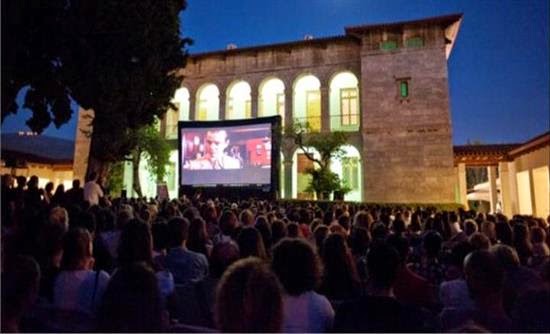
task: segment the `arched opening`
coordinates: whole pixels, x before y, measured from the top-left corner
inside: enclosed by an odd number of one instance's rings
[[[233,83],[228,87],[227,92],[226,108],[225,119],[240,119],[251,118],[251,87],[247,82],[243,81],[238,81]]]
[[[171,102],[175,105],[175,109],[170,109],[166,112],[165,121],[165,134],[166,138],[171,139],[177,138],[178,121],[183,120],[189,120],[189,91],[187,88],[183,87],[176,90],[174,97]]]
[[[298,78],[294,83],[293,116],[295,122],[304,124],[307,123],[312,131],[321,131],[321,101],[320,82],[318,78],[313,75],[305,75]]]
[[[197,100],[195,120],[219,120],[219,91],[216,85],[212,84],[204,84],[197,92]]]
[[[265,80],[260,84],[259,89],[259,96],[258,107],[259,105],[258,116],[261,117],[280,115],[282,118],[282,124],[284,124],[285,104],[285,87],[283,81],[277,78],[270,78]]]
[[[334,173],[338,174],[344,185],[352,190],[345,195],[345,199],[351,201],[362,201],[362,169],[360,152],[353,145],[345,145],[341,147],[344,152],[344,156],[340,159],[333,159],[331,162],[330,168]]]
[[[330,127],[332,131],[359,131],[360,117],[358,79],[352,72],[340,72],[333,77],[330,83]]]
[[[311,176],[306,172],[307,169],[316,167],[312,161],[308,159],[304,153],[301,149],[297,149],[293,154],[292,165],[292,198],[303,199],[314,199],[315,194],[306,190],[309,185],[311,180]],[[317,158],[321,157],[320,156],[317,150],[312,147],[306,147],[305,149],[313,154]]]

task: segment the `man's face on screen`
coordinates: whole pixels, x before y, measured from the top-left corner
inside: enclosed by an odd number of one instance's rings
[[[224,151],[228,145],[227,134],[225,130],[221,130],[217,131],[208,131],[206,137],[206,144],[212,157],[216,159],[220,158],[224,155]]]

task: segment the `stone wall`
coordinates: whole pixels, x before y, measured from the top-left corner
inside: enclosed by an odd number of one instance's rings
[[[400,48],[390,51],[382,51],[372,48],[374,37],[382,37],[382,32],[377,36],[366,36],[361,59],[361,92],[364,175],[364,192],[366,201],[381,202],[454,202],[455,176],[453,166],[452,138],[449,108],[447,66],[443,33],[442,29],[438,38],[426,39],[426,45],[421,48]],[[399,79],[407,79],[409,84],[409,98],[400,98],[398,86]],[[437,36],[437,27],[428,36]]]

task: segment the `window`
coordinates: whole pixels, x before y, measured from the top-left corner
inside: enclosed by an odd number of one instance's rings
[[[406,81],[400,81],[399,88],[400,86],[400,95],[403,99],[404,98],[408,97],[409,93],[408,82]]]
[[[419,48],[424,46],[424,43],[423,38],[419,37],[414,37],[407,39],[405,43],[405,46],[409,48]]]
[[[380,43],[380,49],[384,51],[389,51],[397,49],[397,42],[394,40],[388,40]]]
[[[353,190],[359,190],[359,170],[358,172],[359,164],[359,159],[356,157],[347,157],[342,159],[343,176],[342,178],[345,184],[349,186]]]
[[[320,91],[316,90],[306,91],[306,121],[309,125],[312,131],[321,131],[321,121],[320,98]]]
[[[410,78],[408,77],[406,78],[396,78],[397,90],[397,97],[401,100],[408,100],[410,96]]]
[[[358,107],[357,88],[344,88],[340,90],[340,95],[341,125],[358,125]]]

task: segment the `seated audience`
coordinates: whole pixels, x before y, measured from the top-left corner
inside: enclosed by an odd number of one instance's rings
[[[21,318],[31,309],[37,298],[40,278],[40,270],[38,264],[31,257],[19,255],[11,259],[9,263],[5,263],[1,276],[1,330],[3,333],[25,331],[25,328],[20,327]]]
[[[438,286],[444,279],[446,267],[439,258],[443,240],[440,234],[434,231],[429,231],[424,235],[422,243],[423,253],[420,262],[414,263],[411,269],[419,275],[426,279],[431,284]]]
[[[326,297],[315,292],[320,280],[320,265],[318,257],[309,243],[300,239],[283,239],[274,247],[272,267],[282,284],[285,292],[283,299],[283,308],[284,312],[283,325],[284,332],[325,332],[331,328],[334,316],[333,308]]]
[[[97,330],[101,332],[161,332],[168,330],[168,320],[167,316],[163,311],[161,299],[161,294],[159,290],[155,274],[150,267],[142,263],[136,262],[120,268],[115,272],[110,281],[103,296],[102,302],[98,312]]]
[[[186,218],[174,217],[168,223],[171,235],[173,239],[172,243],[173,247],[169,250],[166,256],[165,261],[166,268],[173,274],[175,283],[185,285],[201,280],[208,275],[208,262],[205,255],[188,250],[186,246],[186,242],[188,235],[189,223]]]
[[[265,262],[256,258],[250,257],[236,262],[229,267],[222,277],[217,288],[215,308],[215,320],[218,329],[223,332],[278,332],[282,330],[283,312],[282,289],[276,276]]]
[[[335,319],[334,328],[335,332],[402,332],[435,331],[433,317],[428,313],[416,307],[400,303],[395,297],[393,291],[393,286],[399,267],[400,260],[397,250],[382,242],[373,244],[367,256],[367,260],[369,276],[368,295],[353,301],[346,302],[337,309]]]
[[[360,283],[356,268],[350,251],[348,247],[344,236],[339,233],[335,233],[328,236],[325,240],[323,247],[323,251],[321,255],[324,269],[322,277],[322,281],[319,292],[331,300],[339,301],[354,298],[361,294],[360,287]]]
[[[55,280],[53,292],[53,302],[54,306],[60,309],[75,311],[91,314],[95,313],[100,302],[106,287],[109,280],[109,275],[103,271],[94,271],[94,262],[91,235],[86,229],[76,228],[69,231],[66,235],[63,248],[63,255],[61,263],[61,270]]]

